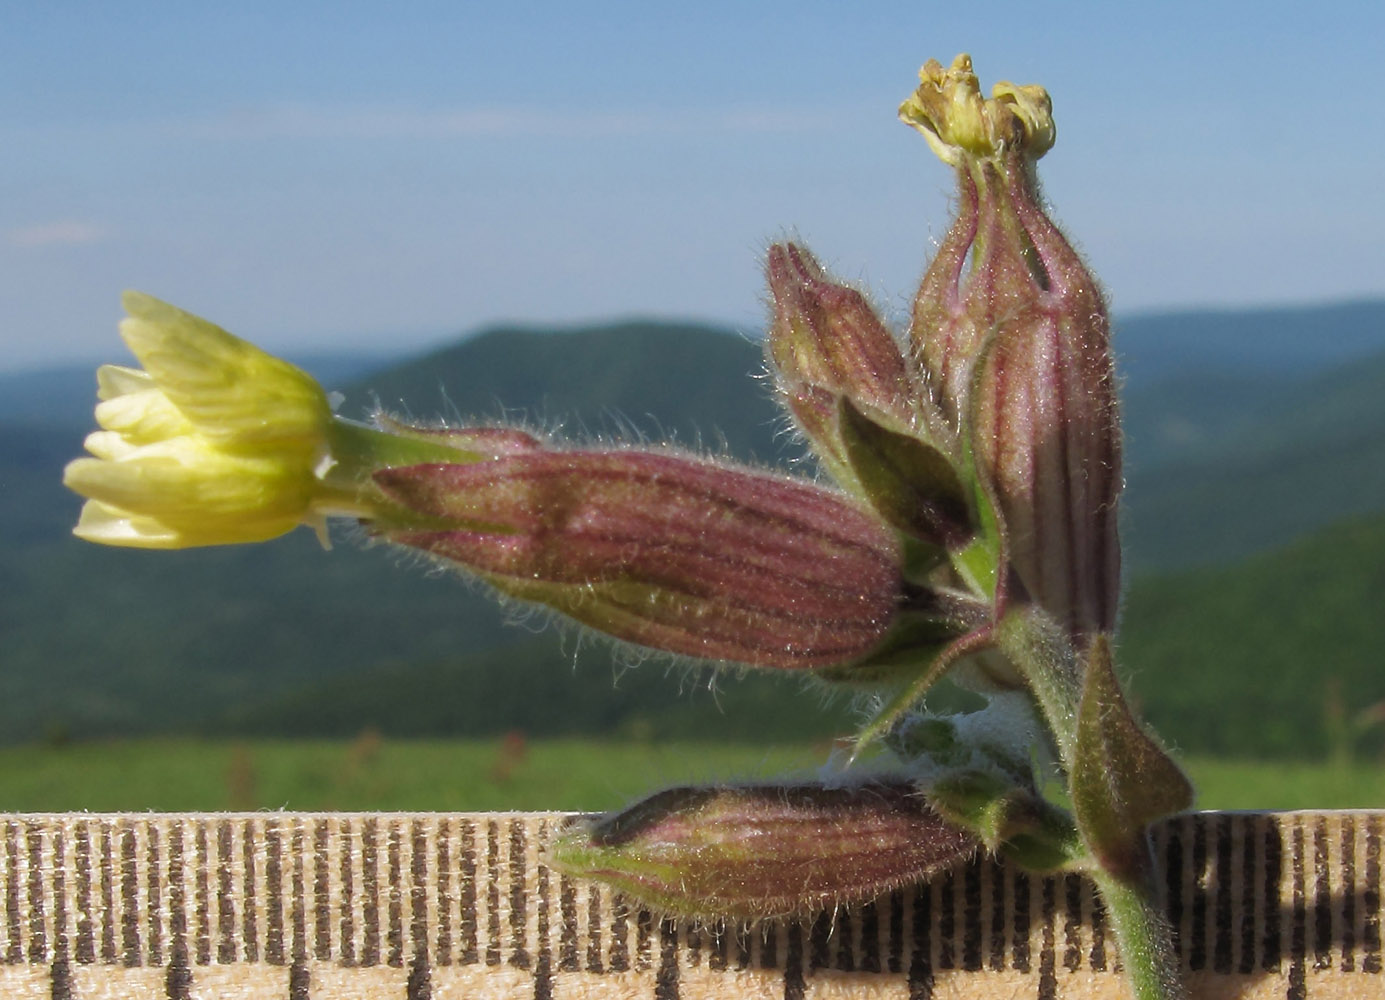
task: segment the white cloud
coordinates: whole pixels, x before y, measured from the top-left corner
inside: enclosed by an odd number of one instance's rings
[[[56,220],[48,222],[13,228],[6,232],[7,242],[12,246],[22,248],[38,248],[87,245],[103,241],[108,235],[107,230],[96,224],[74,220]]]

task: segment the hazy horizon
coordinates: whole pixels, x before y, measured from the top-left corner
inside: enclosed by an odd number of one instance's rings
[[[687,324],[723,330],[729,334],[759,339],[766,329],[763,322],[755,326],[703,317],[635,313],[617,316],[528,322],[518,319],[498,319],[473,327],[441,332],[425,331],[400,338],[388,332],[346,335],[336,344],[316,340],[307,347],[294,347],[292,335],[280,339],[285,346],[273,348],[283,356],[300,364],[320,360],[376,359],[388,363],[426,355],[497,330],[512,329],[562,333],[633,323],[650,323],[673,326]],[[1314,301],[1235,305],[1192,304],[1112,314],[1112,325],[1118,338],[1121,323],[1153,319],[1225,314],[1247,314],[1379,305],[1385,306],[1385,294]],[[117,311],[111,325],[112,336],[105,345],[94,348],[90,355],[11,365],[6,354],[0,353],[0,376],[19,376],[83,368],[108,363],[119,364],[134,363],[115,330],[121,314]]]

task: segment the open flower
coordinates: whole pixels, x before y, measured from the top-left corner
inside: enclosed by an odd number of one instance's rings
[[[331,407],[323,390],[308,374],[205,321],[143,294],[130,292],[122,300],[129,315],[120,332],[144,370],[105,365],[98,373],[97,431],[87,437],[86,446],[94,457],[76,459],[65,468],[64,484],[88,499],[75,532],[79,537],[105,544],[149,548],[180,548],[266,540],[288,532],[299,524],[320,522],[323,515],[314,506],[322,491],[316,471],[327,460]]]
[[[475,573],[506,594],[543,604],[619,639],[682,655],[781,669],[859,669],[879,651],[888,663],[932,648],[972,626],[976,609],[905,582],[900,537],[861,503],[817,484],[692,456],[621,449],[587,451],[556,448],[517,427],[422,427],[380,414],[371,427],[335,417],[321,387],[302,371],[213,325],[147,296],[130,293],[121,333],[145,369],[104,366],[98,373],[100,430],[87,437],[89,456],[68,464],[64,483],[89,499],[74,533],[89,541],[149,549],[265,541],[306,523],[323,530],[330,514],[358,519],[383,540],[419,548]],[[841,435],[851,455],[881,444],[859,430]]]

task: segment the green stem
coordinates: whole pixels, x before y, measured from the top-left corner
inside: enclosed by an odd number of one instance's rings
[[[1128,880],[1099,869],[1092,872],[1118,943],[1121,960],[1137,1000],[1183,1000],[1187,995],[1178,978],[1179,967],[1173,947],[1171,928],[1156,901],[1158,897],[1152,875],[1155,869],[1151,856],[1142,877]]]
[[[369,425],[336,418],[328,428],[329,444],[332,455],[344,473],[358,479],[368,478],[371,473],[385,467],[437,463],[471,463],[483,458],[479,454],[440,443],[380,430]]]
[[[1070,771],[1076,744],[1077,710],[1081,693],[1080,671],[1071,645],[1062,634],[1040,614],[1022,606],[1011,610],[1001,619],[995,634],[997,645],[1023,675],[1057,749],[1060,762],[1065,771]]]
[[[384,519],[401,525],[424,526],[431,521],[388,501],[373,485],[371,478],[376,471],[384,468],[435,463],[464,464],[479,461],[484,457],[474,452],[422,439],[396,434],[342,418],[334,418],[328,428],[328,446],[333,464],[321,481],[317,507],[332,516],[345,516],[368,520]]]
[[[1136,1000],[1181,1000],[1187,995],[1180,984],[1170,928],[1158,904],[1157,865],[1144,837],[1133,871],[1105,870],[1092,858],[1090,870],[1105,905]],[[1064,769],[1070,777],[1077,743],[1078,709],[1082,687],[1082,671],[1071,643],[1040,615],[1017,609],[1004,616],[997,630],[998,645],[1023,672],[1056,746]]]

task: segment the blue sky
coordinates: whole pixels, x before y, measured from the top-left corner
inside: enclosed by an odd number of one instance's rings
[[[119,290],[136,286],[280,351],[422,348],[492,321],[576,322],[631,315],[705,318],[755,330],[764,318],[759,262],[769,241],[792,233],[842,275],[864,283],[885,309],[901,310],[947,220],[952,178],[923,141],[893,118],[923,59],[971,51],[984,87],[998,79],[1043,83],[1053,95],[1060,141],[1040,166],[1056,215],[1103,276],[1117,314],[1194,305],[1237,305],[1385,296],[1385,145],[1377,64],[1385,20],[1378,3],[1162,3],[1158,5],[993,3],[410,3],[0,3],[0,369],[123,356],[115,337]]]

